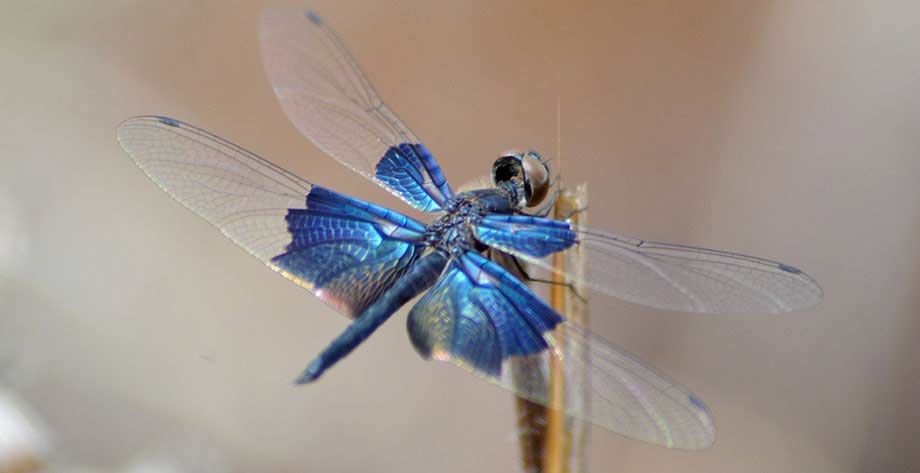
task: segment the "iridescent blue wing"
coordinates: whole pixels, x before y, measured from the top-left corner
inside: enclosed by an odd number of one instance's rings
[[[316,14],[296,9],[279,7],[269,10],[263,15],[260,30],[261,48],[265,70],[283,109],[298,130],[319,148],[343,164],[377,183],[418,209],[425,211],[438,211],[453,194],[433,156],[402,121],[384,103],[339,38]]]
[[[418,258],[424,248],[424,225],[384,208],[319,187],[315,185],[307,196],[305,209],[290,209],[285,218],[291,241],[285,248],[285,252],[272,258],[270,264],[290,279],[313,291],[318,297],[341,312],[352,317],[359,315],[401,277]]]
[[[476,228],[476,238],[481,242],[489,246],[499,249],[508,248],[531,257],[540,258],[567,249],[577,242],[575,233],[566,222],[546,218],[520,215],[486,215],[479,223]]]
[[[217,227],[228,237],[261,261],[347,315],[356,315],[396,280],[417,257],[423,246],[423,225],[403,215],[314,185],[248,151],[196,127],[166,117],[136,117],[122,123],[117,131],[120,144],[152,180],[181,203]]]
[[[495,263],[474,252],[470,252],[459,258],[453,258],[442,276],[438,281],[410,312],[408,326],[410,338],[418,351],[427,358],[450,359],[492,375],[500,375],[502,360],[513,355],[523,356],[539,352],[547,347],[543,334],[562,321],[561,317],[541,301],[524,285]]]
[[[782,313],[811,306],[820,302],[823,294],[816,281],[797,268],[773,261],[734,253],[635,239],[582,226],[566,230],[585,254],[587,269],[583,278],[561,271],[571,280],[579,280],[594,290],[635,303],[663,309],[707,313],[752,312]],[[552,228],[561,222],[546,219],[490,216],[484,219],[478,230],[478,239],[488,245],[516,256],[550,271],[557,271],[538,249],[551,250],[554,243]],[[534,233],[543,239],[535,242]]]
[[[413,344],[422,356],[456,364],[523,397],[562,411],[626,436],[670,447],[691,450],[706,448],[714,441],[715,429],[706,407],[688,391],[605,340],[567,323],[526,287],[497,264],[472,253],[458,259],[453,259],[439,281],[412,309],[408,321],[408,331]],[[511,360],[520,357],[538,358],[539,363],[527,364],[546,367],[549,356],[563,361],[566,373],[583,372],[588,409],[583,409],[572,400],[558,402],[547,397],[545,381],[549,377],[545,371],[519,370],[512,376]],[[565,328],[565,334],[558,340],[550,330],[561,323]]]

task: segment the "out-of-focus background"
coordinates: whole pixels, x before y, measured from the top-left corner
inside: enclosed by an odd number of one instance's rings
[[[920,184],[920,7],[913,1],[801,1],[413,2],[317,2],[312,4],[344,38],[386,100],[433,150],[454,185],[486,173],[499,151],[531,147],[553,155],[557,96],[561,99],[563,166],[568,182],[589,182],[592,225],[630,235],[756,254],[798,265],[822,282],[827,299],[816,308],[782,316],[702,316],[661,312],[598,297],[591,303],[594,328],[694,390],[712,409],[719,429],[716,446],[702,453],[670,451],[593,429],[587,454],[589,472],[917,471],[920,383]],[[285,119],[264,76],[258,52],[257,21],[267,2],[177,1],[2,2],[0,40],[0,389],[19,400],[44,436],[34,447],[60,471],[135,471],[155,463],[177,471],[238,472],[505,472],[519,469],[511,396],[451,366],[422,362],[406,340],[403,311],[317,384],[296,389],[291,381],[345,324],[347,320],[255,261],[152,184],[115,143],[115,126],[136,114],[165,114],[202,126],[325,186],[401,209],[397,201],[312,147]]]

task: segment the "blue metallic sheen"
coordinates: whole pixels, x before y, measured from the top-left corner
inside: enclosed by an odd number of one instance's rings
[[[472,251],[461,257],[452,259],[445,273],[431,290],[413,307],[408,320],[408,332],[414,347],[425,358],[449,359],[468,365],[477,370],[496,376],[500,374],[503,360],[509,356],[527,355],[543,351],[547,346],[543,334],[564,320],[525,286],[500,266]]]
[[[273,258],[272,262],[280,269],[311,285],[318,297],[353,317],[359,315],[398,280],[418,258],[424,247],[419,229],[425,230],[421,224],[403,215],[314,185],[306,199],[307,209],[290,209],[285,219],[291,238],[285,252]]]
[[[314,212],[321,212],[344,217],[368,221],[375,221],[381,224],[385,222],[398,226],[417,233],[415,241],[421,241],[422,235],[426,230],[425,225],[409,217],[392,210],[318,186],[313,186],[306,200],[308,209]]]
[[[447,262],[447,255],[440,251],[433,251],[417,261],[395,284],[368,307],[346,330],[330,343],[328,347],[310,363],[302,376],[297,381],[298,385],[316,380],[325,370],[350,353],[405,303],[432,285],[438,278]]]
[[[437,211],[442,210],[444,202],[454,195],[434,158],[424,145],[403,143],[388,149],[377,165],[375,177],[396,191],[412,205],[424,211]]]
[[[538,217],[520,216],[489,215],[484,217],[477,227],[477,239],[485,245],[518,251],[530,256],[541,257],[569,248],[577,242],[576,236],[567,223]]]
[[[535,153],[505,153],[492,166],[491,187],[454,194],[432,154],[379,96],[341,40],[314,11],[276,9],[263,14],[260,36],[264,66],[282,107],[299,131],[331,156],[422,211],[437,212],[424,224],[398,212],[320,187],[239,146],[199,128],[166,117],[148,116],[126,120],[118,129],[118,141],[152,180],[259,260],[355,320],[308,365],[298,383],[312,382],[361,343],[402,305],[431,287],[410,312],[407,329],[415,349],[425,357],[454,362],[507,387],[519,396],[632,437],[671,447],[698,449],[709,447],[715,437],[712,422],[702,401],[610,343],[571,323],[557,337],[549,333],[564,319],[505,268],[516,268],[520,277],[530,279],[516,257],[555,272],[569,281],[630,301],[664,309],[719,313],[754,309],[780,313],[818,303],[823,293],[815,281],[794,267],[758,258],[706,249],[641,240],[543,218],[552,207],[563,187],[551,177],[547,163]],[[565,383],[584,393],[588,410],[549,395],[544,368],[551,359],[574,377]],[[549,265],[543,257],[576,245],[589,262],[585,270]]]

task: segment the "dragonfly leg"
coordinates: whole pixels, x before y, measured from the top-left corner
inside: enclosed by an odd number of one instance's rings
[[[447,256],[438,250],[416,261],[402,277],[376,301],[368,307],[310,363],[301,377],[297,379],[297,384],[305,384],[316,380],[329,368],[351,352],[365,340],[397,310],[408,301],[432,285],[439,276],[447,261]]]
[[[560,285],[569,289],[573,295],[583,302],[587,304],[587,299],[579,293],[572,283],[567,283],[539,278],[531,277],[525,268],[517,257],[512,256],[511,258],[515,265],[517,270],[519,271],[526,283],[527,282],[543,283],[551,285]]]

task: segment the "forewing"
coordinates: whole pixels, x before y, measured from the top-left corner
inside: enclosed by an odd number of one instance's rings
[[[120,144],[152,180],[181,203],[217,227],[228,237],[264,263],[348,315],[357,313],[390,285],[414,260],[420,250],[423,226],[405,216],[316,186],[242,148],[196,127],[166,117],[136,117],[122,123],[117,131]]]
[[[701,248],[635,239],[582,226],[571,228],[589,266],[582,281],[594,290],[635,303],[668,310],[709,313],[754,312],[782,313],[815,305],[822,299],[823,293],[816,281],[799,269],[782,263],[745,255]],[[516,236],[533,230],[535,224],[518,221],[506,225],[506,238],[496,236],[486,243],[550,271],[562,272],[571,280],[582,280],[576,276],[554,267],[551,262],[528,250]]]
[[[503,250],[506,248],[513,249],[515,253],[537,258],[545,257],[553,253],[567,249],[577,242],[575,233],[571,229],[569,223],[540,217],[520,215],[487,215],[481,219],[475,228],[477,240],[491,247]]]
[[[384,103],[340,39],[315,13],[292,8],[278,7],[267,11],[262,17],[260,36],[263,61],[268,77],[283,109],[298,130],[318,147],[338,161],[377,183],[418,209],[425,211],[440,211],[443,203],[453,194],[434,158],[409,129]]]

